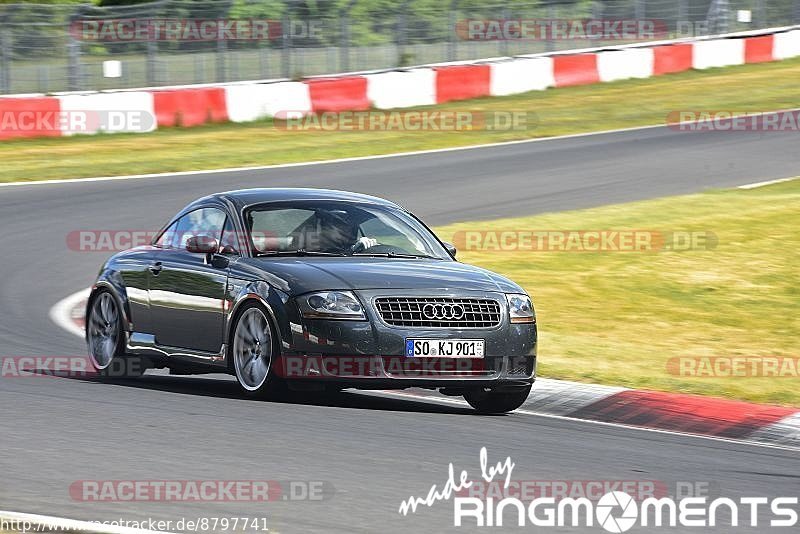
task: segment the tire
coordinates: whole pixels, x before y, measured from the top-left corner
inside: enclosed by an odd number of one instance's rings
[[[527,399],[530,393],[532,385],[517,390],[504,392],[492,391],[486,391],[482,389],[468,391],[464,393],[465,400],[478,412],[484,414],[502,414],[513,411],[521,406]]]
[[[259,303],[246,303],[238,313],[229,344],[232,370],[244,395],[253,398],[269,398],[285,393],[285,383],[275,373],[272,365],[278,354],[277,336],[266,311]]]
[[[135,378],[143,375],[147,367],[145,360],[137,357],[130,357],[125,354],[125,337],[123,328],[122,315],[117,301],[111,292],[107,290],[101,290],[94,297],[86,321],[86,335],[87,345],[90,362],[99,378]]]

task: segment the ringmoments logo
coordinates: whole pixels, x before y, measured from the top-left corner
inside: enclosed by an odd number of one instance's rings
[[[571,497],[538,496],[527,502],[515,496],[462,496],[475,482],[466,469],[456,473],[452,462],[448,467],[448,477],[444,484],[431,486],[425,498],[412,496],[401,503],[398,511],[402,516],[418,512],[439,502],[453,501],[453,526],[460,527],[532,526],[537,527],[588,527],[599,526],[608,533],[624,533],[635,527],[709,527],[722,526],[732,528],[796,527],[798,523],[798,496],[770,498],[757,496],[741,497],[737,499],[699,495],[684,497],[639,494],[639,500],[626,491],[612,489],[595,500],[585,496]],[[489,484],[502,482],[504,491],[512,485],[512,474],[516,464],[509,458],[490,466],[485,446],[480,452],[480,471],[482,480]]]
[[[618,533],[627,531],[635,525],[638,515],[635,500],[627,493],[618,491],[614,491],[604,495],[597,504],[596,510],[598,522],[604,529],[610,532]],[[618,517],[614,515],[616,509],[622,509]]]

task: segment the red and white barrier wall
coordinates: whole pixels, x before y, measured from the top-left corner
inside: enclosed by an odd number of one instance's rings
[[[431,68],[419,68],[405,71],[392,71],[366,75],[367,85],[367,98],[375,108],[382,109],[413,107],[432,105],[436,103],[436,83],[437,73]]]
[[[126,132],[148,132],[160,127],[187,127],[222,121],[245,122],[271,117],[285,118],[315,113],[416,107],[489,96],[504,96],[544,89],[656,76],[684,71],[781,60],[800,56],[800,29],[784,28],[764,33],[736,34],[716,38],[646,44],[609,49],[590,50],[479,61],[469,64],[432,66],[395,71],[310,79],[300,82],[283,81],[270,83],[245,82],[225,85],[61,95],[57,96],[30,95],[0,98],[0,138],[73,135],[77,133],[93,134],[99,131]],[[56,121],[42,120],[53,115],[61,117]]]
[[[154,94],[146,91],[130,91],[132,92],[102,93],[96,93],[80,95],[67,95],[58,97],[60,111],[65,112],[62,135],[74,135],[79,133],[94,134],[101,130],[105,126],[112,131],[125,132],[147,132],[155,130],[157,125],[154,119]]]
[[[502,96],[523,93],[536,90],[542,90],[555,86],[553,63],[553,57],[533,57],[531,58],[518,58],[495,62],[491,63],[490,92],[491,96]]]
[[[312,109],[310,93],[308,85],[300,82],[278,82],[266,84],[240,84],[225,87],[225,99],[229,120],[236,122],[245,122],[252,121],[267,117],[286,115],[293,117],[310,113]]]

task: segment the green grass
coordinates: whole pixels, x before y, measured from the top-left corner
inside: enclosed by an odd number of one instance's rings
[[[319,160],[505,141],[664,123],[668,112],[678,110],[719,110],[752,111],[800,107],[800,94],[797,90],[797,81],[800,77],[800,59],[743,66],[699,72],[695,71],[647,79],[550,90],[506,97],[486,98],[440,105],[434,109],[469,111],[526,111],[538,114],[538,124],[535,128],[515,131],[429,132],[398,131],[342,132],[287,131],[275,128],[271,121],[242,124],[222,124],[184,129],[164,129],[148,134],[124,134],[3,141],[0,145],[0,159],[3,163],[0,181],[16,181],[193,170]]]
[[[671,357],[740,356],[800,356],[800,251],[800,180],[752,190],[725,190],[568,212],[485,222],[460,223],[436,229],[439,236],[448,241],[456,231],[641,229],[667,231],[712,231],[720,241],[715,249],[678,252],[582,252],[511,252],[459,251],[459,259],[502,273],[521,284],[534,297],[540,329],[540,370],[541,376],[659,390],[686,392],[763,402],[800,406],[800,378],[684,378],[667,373],[666,363]]]

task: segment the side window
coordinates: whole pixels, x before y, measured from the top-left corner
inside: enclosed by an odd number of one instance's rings
[[[224,254],[239,254],[241,250],[239,242],[232,220],[229,216],[226,220],[225,224],[220,242],[220,251]]]
[[[215,208],[202,208],[188,213],[179,219],[165,231],[159,239],[157,245],[166,248],[173,248],[184,249],[189,238],[202,235],[214,238],[219,241],[221,237],[223,226],[226,216],[224,212]]]
[[[160,248],[173,248],[174,243],[176,235],[176,229],[179,221],[176,221],[167,228],[161,235],[154,244],[156,246]]]
[[[317,222],[314,211],[306,209],[289,208],[268,209],[250,212],[248,218],[249,230],[254,248],[261,252],[269,250],[287,250],[293,247],[298,248],[308,247],[310,242],[318,242],[317,236]]]

